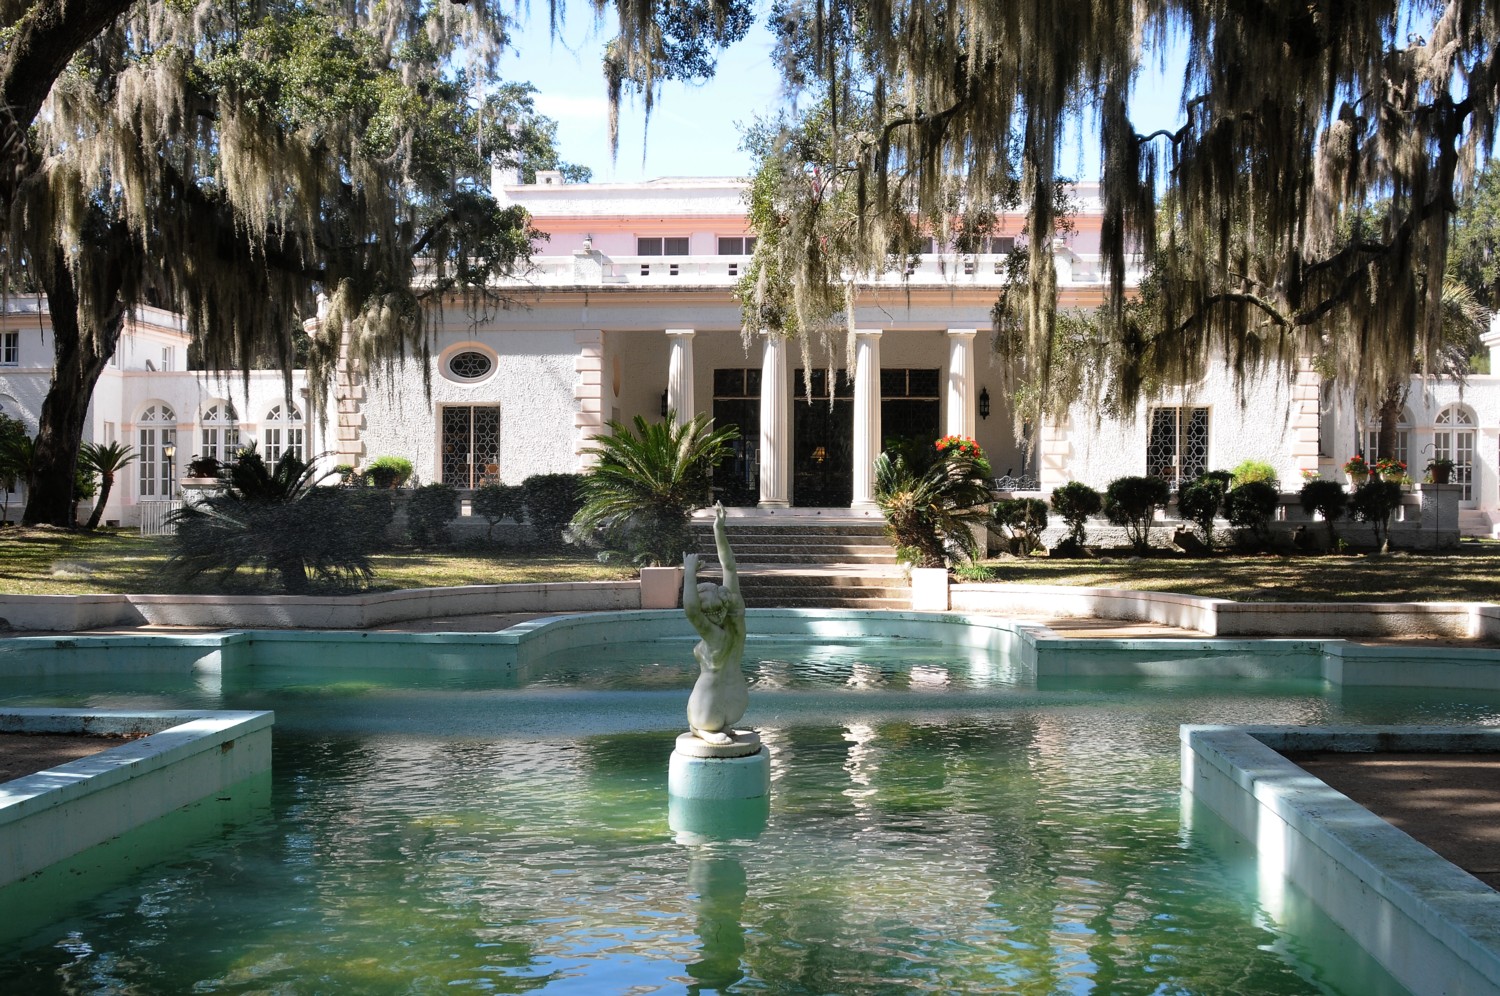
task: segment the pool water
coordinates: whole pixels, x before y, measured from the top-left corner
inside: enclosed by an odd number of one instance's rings
[[[1331,689],[1317,681],[1084,680],[1037,685],[981,653],[904,639],[814,644],[751,640],[746,664],[754,689],[747,719],[773,751],[770,816],[756,839],[707,840],[673,833],[667,821],[666,762],[693,677],[689,640],[667,640],[545,660],[518,673],[253,667],[226,671],[221,680],[165,675],[0,679],[0,705],[273,708],[277,715],[271,800],[255,816],[68,906],[56,921],[0,941],[0,993],[624,992],[1368,994],[1403,991],[1334,928],[1291,933],[1256,905],[1252,861],[1199,812],[1186,821],[1178,787],[1179,723],[1500,722],[1500,694]]]

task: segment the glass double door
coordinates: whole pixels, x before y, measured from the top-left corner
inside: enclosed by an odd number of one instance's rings
[[[791,503],[800,507],[848,507],[852,499],[853,469],[853,385],[845,370],[813,370],[806,381],[802,369],[796,370],[792,387],[792,460]],[[760,371],[755,369],[715,369],[713,414],[716,426],[736,425],[742,433],[730,456],[715,467],[713,495],[727,506],[754,506],[759,499]],[[928,447],[940,434],[939,369],[882,369],[881,378],[883,443],[887,447],[898,440]]]

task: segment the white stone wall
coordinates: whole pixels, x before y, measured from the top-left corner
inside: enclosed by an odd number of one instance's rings
[[[1098,422],[1083,403],[1072,406],[1066,424],[1050,426],[1049,465],[1054,476],[1042,483],[1047,490],[1069,480],[1079,480],[1101,490],[1114,478],[1145,474],[1150,408],[1165,405],[1210,408],[1207,469],[1228,470],[1245,460],[1265,461],[1275,467],[1284,488],[1300,487],[1300,472],[1294,452],[1292,385],[1286,376],[1272,371],[1237,389],[1226,367],[1215,364],[1199,382],[1170,391],[1159,398],[1139,403],[1134,418]]]
[[[364,434],[367,459],[388,455],[409,458],[423,483],[440,480],[439,442],[440,408],[445,405],[500,405],[500,474],[504,483],[517,484],[533,474],[577,471],[573,432],[575,418],[576,346],[574,330],[546,332],[480,331],[467,335],[442,333],[432,370],[430,395],[424,390],[421,371],[414,361],[368,371]],[[499,360],[493,374],[474,383],[461,383],[444,376],[441,365],[446,356],[468,344],[495,353]]]

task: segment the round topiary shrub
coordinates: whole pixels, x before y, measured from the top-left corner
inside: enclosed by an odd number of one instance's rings
[[[1051,507],[1069,527],[1067,542],[1080,549],[1086,538],[1086,524],[1089,517],[1100,513],[1104,500],[1098,491],[1081,482],[1071,481],[1055,489],[1050,496]]]
[[[1277,487],[1266,481],[1251,481],[1237,486],[1230,491],[1225,500],[1225,509],[1230,523],[1241,530],[1244,537],[1254,544],[1263,546],[1268,539],[1270,522],[1274,518],[1280,495]]]
[[[1132,476],[1116,479],[1107,486],[1102,510],[1111,523],[1124,527],[1133,549],[1140,556],[1149,551],[1149,529],[1157,511],[1165,507],[1171,496],[1170,487],[1164,479],[1152,476]]]
[[[431,483],[416,489],[412,492],[407,510],[408,533],[414,545],[421,547],[450,545],[451,539],[447,525],[457,514],[458,493],[453,486],[441,483]]]
[[[582,474],[540,474],[527,478],[521,485],[523,501],[527,517],[532,526],[536,543],[545,548],[557,548],[565,545],[564,532],[583,504]]]
[[[1339,481],[1314,479],[1306,482],[1301,489],[1299,496],[1301,508],[1309,515],[1316,513],[1322,517],[1326,524],[1330,549],[1337,548],[1337,538],[1335,528],[1335,522],[1344,516],[1350,497]]]

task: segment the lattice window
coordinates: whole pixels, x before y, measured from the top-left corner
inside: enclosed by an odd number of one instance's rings
[[[168,405],[153,405],[144,410],[137,420],[137,457],[139,493],[140,500],[163,500],[172,498],[172,476],[175,459],[168,459],[164,448],[175,445],[176,425],[176,414]]]
[[[459,488],[477,488],[500,480],[499,457],[499,406],[449,406],[442,409],[442,453],[441,470],[443,482]]]
[[[262,433],[264,447],[262,457],[268,467],[274,467],[284,454],[289,453],[300,462],[306,462],[305,449],[305,431],[301,412],[294,406],[286,407],[278,405],[267,412]]]
[[[1208,459],[1209,425],[1209,408],[1172,406],[1151,409],[1146,459],[1146,475],[1164,478],[1175,491],[1183,482],[1192,480],[1206,471]]]
[[[488,375],[493,368],[494,364],[490,356],[477,350],[465,350],[455,354],[450,358],[448,366],[454,377],[464,380],[478,380]]]

